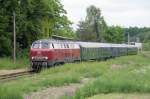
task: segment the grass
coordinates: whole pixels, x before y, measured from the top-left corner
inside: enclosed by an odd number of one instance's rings
[[[150,99],[150,94],[141,94],[137,93],[127,94],[118,93],[115,93],[111,94],[102,94],[96,95],[92,97],[86,99]]]
[[[87,77],[97,77],[101,75],[101,72],[98,72],[97,69],[99,65],[97,64],[95,67],[93,63],[79,63],[81,64],[66,64],[63,66],[49,69],[44,71],[39,74],[35,75],[34,77],[26,78],[25,77],[18,79],[18,80],[5,83],[0,83],[0,99],[6,99],[4,98],[11,99],[11,97],[15,97],[17,99],[22,99],[23,94],[30,92],[32,92],[43,89],[44,88],[52,86],[59,86],[68,85],[70,83],[76,83],[80,82],[81,79]],[[12,91],[12,90],[15,90],[13,94]],[[94,71],[90,71],[92,70],[92,67]],[[88,68],[87,66],[89,64]],[[104,69],[106,68],[104,67],[103,67]],[[101,68],[100,71],[102,71]],[[95,71],[97,72],[94,72]]]
[[[150,63],[149,58],[142,56],[144,55],[141,55],[137,56],[129,56],[125,57],[117,58],[117,60],[111,60],[107,63],[110,64],[120,64],[117,66],[122,66],[120,69],[120,67],[112,69],[110,69],[104,74],[99,77],[95,78],[97,79],[91,83],[86,84],[86,85],[77,91],[75,96],[74,97],[78,99],[80,99],[88,97],[101,93],[106,93],[104,94],[111,93],[135,93],[133,92],[142,93],[150,93]]]
[[[149,58],[146,57],[141,54],[140,55],[128,56],[121,57],[113,59],[107,61],[97,62],[84,62],[72,64],[67,64],[53,68],[48,69],[43,71],[39,74],[36,75],[32,77],[26,77],[18,78],[17,80],[4,83],[0,82],[0,99],[22,99],[24,94],[29,94],[27,93],[37,91],[52,86],[60,86],[67,85],[71,83],[76,83],[80,82],[83,78],[95,78],[95,80],[86,84],[85,86],[78,90],[77,90],[76,94],[72,98],[74,98],[79,99],[89,97],[97,94],[104,93],[112,93],[117,92],[130,93],[134,92],[145,93],[149,93],[150,91],[150,72],[149,74],[150,67],[150,63]]]
[[[143,43],[142,46],[143,46],[143,50],[148,51],[150,51],[150,42],[146,42],[148,43]]]
[[[8,58],[0,58],[0,69],[16,69],[23,68],[27,68],[28,65],[29,67],[29,60],[27,58],[17,59],[16,63],[14,63],[12,59]]]

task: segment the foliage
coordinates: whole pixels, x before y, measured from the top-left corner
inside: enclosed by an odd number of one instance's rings
[[[119,26],[107,26],[107,25],[102,15],[101,14],[101,10],[92,5],[93,6],[88,7],[87,10],[87,15],[85,20],[84,21],[80,21],[79,23],[79,27],[77,31],[77,36],[80,40],[87,41],[95,41],[117,43],[122,43],[124,40],[124,36],[123,32],[124,33],[123,29]]]
[[[142,43],[144,44],[142,46],[144,47],[142,47],[144,51],[150,51],[150,41],[146,43]]]
[[[54,32],[54,34],[59,36],[70,37],[70,38],[75,38],[75,34],[72,27],[70,27],[70,24],[72,24],[70,21],[69,22],[66,16],[63,16],[57,20],[60,22],[59,24],[56,25],[56,28]],[[62,23],[60,24],[60,23]],[[62,24],[62,25],[61,25]]]
[[[125,37],[127,42],[127,33],[131,34],[130,35],[131,40],[130,38],[130,40],[133,42],[137,41],[142,42],[148,42],[150,39],[150,28],[146,27],[141,28],[137,27],[131,27],[127,28],[124,28],[125,32]]]
[[[79,38],[80,39],[86,41],[102,41],[102,35],[105,31],[105,29],[107,26],[102,15],[101,16],[101,11],[100,9],[95,7],[96,6],[91,5],[91,6],[87,8],[87,15],[85,20],[84,21],[80,21],[78,30],[77,31],[77,35]]]
[[[29,47],[33,41],[38,39],[45,38],[49,38],[54,34],[70,36],[74,36],[74,34],[71,27],[70,26],[71,23],[66,16],[66,12],[63,8],[63,6],[59,0],[0,0],[0,9],[1,7],[0,14],[0,43],[1,41],[0,48],[0,56],[11,56],[13,44],[13,12],[17,13],[16,14],[16,23],[17,43],[17,51],[24,49],[29,48]]]
[[[0,1],[0,9],[1,7],[0,14],[0,40],[1,44],[0,45],[0,56],[10,55],[11,51],[11,47],[12,49],[11,44],[11,29],[13,28],[7,28],[10,27],[11,22],[10,21],[12,18],[11,19],[12,13],[10,17],[9,15],[10,13],[6,10],[9,9],[7,10],[11,9],[7,6],[13,1],[7,1],[3,2],[5,1]]]
[[[124,39],[124,34],[122,33],[124,33],[123,29],[119,26],[112,26],[107,28],[107,32],[104,34],[104,38],[107,42],[114,43],[123,43]]]

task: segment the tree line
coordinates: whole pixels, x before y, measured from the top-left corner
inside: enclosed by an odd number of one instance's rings
[[[78,39],[85,41],[105,42],[110,43],[126,43],[128,40],[128,35],[129,33],[131,43],[132,42],[150,42],[150,28],[146,27],[141,28],[137,27],[132,27],[126,28],[119,26],[108,26],[104,19],[104,18],[101,13],[101,10],[92,5],[93,6],[88,7],[86,12],[87,14],[85,19],[80,21],[78,25],[80,27],[77,30],[77,35]]]
[[[90,5],[92,6],[88,7],[86,12],[87,14],[85,19],[79,22],[79,28],[77,30],[77,36],[80,40],[87,41],[103,42],[107,42],[120,43],[122,42],[124,38],[123,33],[123,29],[121,27],[117,26],[110,26],[112,27],[107,26],[106,22],[105,22],[104,18],[101,13],[101,10],[100,9],[95,7],[96,6]]]
[[[70,37],[74,36],[74,34],[72,28],[71,29],[70,24],[72,24],[68,19],[66,15],[67,13],[63,6],[59,0],[0,0],[0,56],[9,56],[12,54],[13,42],[13,13],[16,13],[16,28],[17,46],[17,50],[20,51],[23,49],[25,49],[29,48],[32,42],[38,39],[46,38],[50,38],[52,34],[59,35],[64,35]]]
[[[68,19],[66,15],[67,13],[60,1],[61,0],[0,0],[0,53],[0,57],[5,56],[11,56],[12,54],[13,42],[13,13],[16,13],[16,26],[17,48],[17,52],[24,53],[22,52],[28,50],[33,41],[40,39],[51,38],[52,35],[56,35],[63,36],[76,39],[77,40],[85,41],[104,42],[118,43],[122,43],[126,41],[126,32],[132,32],[132,34],[130,33],[132,35],[136,37],[137,37],[137,35],[140,37],[141,33],[145,32],[144,36],[147,35],[147,31],[149,33],[150,29],[145,27],[142,31],[140,27],[138,30],[141,32],[137,34],[137,30],[138,29],[131,28],[123,28],[119,26],[108,26],[103,17],[100,9],[92,5],[87,8],[87,15],[85,19],[80,21],[78,25],[79,28],[75,32],[71,26],[72,22]],[[150,38],[146,36],[146,42]],[[145,37],[141,39],[145,42]],[[27,51],[26,54],[28,53]]]

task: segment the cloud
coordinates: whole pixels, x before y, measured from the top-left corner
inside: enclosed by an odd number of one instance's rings
[[[120,25],[125,27],[134,26],[144,27],[145,26],[149,27],[150,25],[150,0],[62,0],[63,5],[64,3],[64,8],[66,9],[68,13],[67,15],[72,22],[74,22],[73,28],[77,28],[77,25],[80,20],[85,18],[86,14],[86,8],[91,5],[94,5],[102,10],[102,15],[103,15],[105,19],[109,26],[110,25]]]

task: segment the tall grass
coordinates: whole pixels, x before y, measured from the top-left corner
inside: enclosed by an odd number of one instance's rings
[[[24,94],[28,94],[27,93],[36,91],[41,90],[47,87],[54,86],[60,86],[67,85],[71,83],[78,83],[84,78],[95,78],[94,82],[89,83],[85,85],[85,86],[78,90],[74,98],[79,99],[90,96],[100,93],[121,92],[150,92],[150,86],[149,88],[150,82],[149,84],[150,79],[149,74],[150,76],[149,70],[150,64],[149,59],[141,55],[135,55],[133,56],[129,56],[121,57],[113,59],[107,61],[97,62],[84,62],[72,64],[65,64],[65,65],[52,68],[45,70],[38,74],[32,77],[26,77],[18,78],[17,80],[4,83],[0,83],[0,99],[6,99],[4,98],[11,99],[12,99],[13,96],[15,99],[22,99]],[[112,69],[113,65],[118,66],[118,67],[113,68]]]
[[[150,41],[146,43],[143,43],[143,50],[146,51],[150,51]]]
[[[81,99],[83,98],[92,96],[96,94],[103,93],[123,93],[132,93],[136,92],[143,93],[150,93],[150,65],[149,58],[141,56],[128,56],[130,57],[125,57],[117,58],[117,60],[112,60],[107,63],[114,64],[123,64],[121,65],[125,68],[120,68],[115,70],[113,69],[108,70],[105,74],[97,78],[96,79],[96,80],[91,83],[86,84],[85,86],[81,88],[77,91],[75,96],[73,97],[76,99]]]
[[[97,95],[87,98],[88,99],[150,99],[150,94],[146,93],[148,94],[143,93],[145,94],[139,93],[112,93],[108,94],[101,94]],[[70,99],[69,97],[68,99]]]
[[[0,58],[0,69],[14,69],[23,68],[27,68],[29,65],[29,59],[25,58],[21,58],[16,60],[16,63],[14,63],[12,59],[8,58]]]
[[[19,96],[23,96],[23,94],[35,91],[40,90],[47,87],[54,86],[58,86],[67,85],[71,83],[78,83],[80,82],[82,78],[89,77],[97,77],[99,76],[104,72],[102,71],[107,69],[104,65],[100,66],[96,61],[97,66],[92,63],[88,63],[72,64],[66,64],[63,66],[52,68],[49,69],[41,72],[41,73],[34,76],[35,77],[25,78],[21,78],[15,81],[13,81],[5,83],[0,83],[0,94],[3,94],[0,98],[4,99],[6,95],[9,98],[7,99],[11,99],[11,97],[15,97],[18,96],[17,99],[19,99],[23,98]],[[14,93],[15,94],[11,93],[13,89],[14,91],[15,89]],[[7,89],[6,91],[3,89]]]

